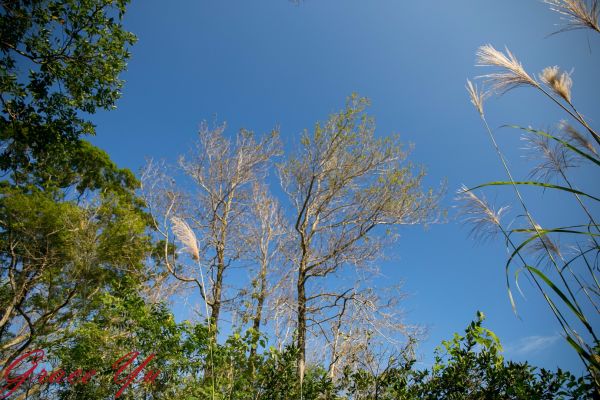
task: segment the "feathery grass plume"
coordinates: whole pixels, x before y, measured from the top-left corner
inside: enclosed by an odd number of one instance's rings
[[[559,129],[565,133],[570,141],[576,145],[586,149],[597,155],[599,155],[593,144],[589,141],[575,128],[566,121],[564,120],[559,123]]]
[[[541,72],[539,76],[541,80],[557,94],[569,103],[571,103],[571,93],[572,81],[570,73],[563,71],[561,73],[559,66],[554,66],[550,67],[547,67]]]
[[[469,94],[472,103],[482,117],[484,114],[483,108],[483,104],[485,100],[489,95],[489,93],[484,91],[483,89],[481,90],[468,79],[467,80],[466,88]]]
[[[460,210],[460,215],[465,216],[464,222],[471,226],[470,235],[477,239],[484,240],[493,238],[502,230],[501,219],[509,208],[508,206],[504,206],[496,210],[488,204],[485,198],[480,198],[477,196],[464,185],[457,191],[457,200],[461,202],[462,206]]]
[[[600,12],[600,4],[598,0],[591,0],[589,7],[584,0],[544,0],[545,3],[550,5],[551,10],[563,15],[566,22],[565,26],[555,33],[578,29],[588,28],[596,31],[600,33],[600,26],[599,22]]]
[[[210,334],[212,324],[210,321],[210,314],[209,314],[205,282],[201,267],[200,266],[200,258],[198,244],[196,236],[190,226],[182,219],[178,217],[171,217],[172,226],[172,231],[177,238],[184,246],[184,250],[188,252],[198,263],[200,271],[200,281],[199,285],[201,290],[205,308],[206,318],[208,322],[208,329]],[[210,377],[214,376],[213,343],[211,343],[209,347],[210,361],[211,368],[210,373]],[[215,380],[214,378],[210,380],[212,385],[211,400],[215,400]],[[210,336],[210,341],[214,340],[214,336]]]
[[[198,246],[196,237],[193,231],[189,226],[183,219],[176,217],[172,217],[171,221],[173,225],[172,230],[174,234],[180,242],[184,245],[184,249],[196,260],[200,259]]]
[[[541,181],[548,182],[554,177],[559,174],[566,174],[566,169],[577,166],[572,152],[568,150],[565,146],[558,142],[551,141],[548,137],[542,137],[535,135],[522,135],[521,140],[525,142],[524,150],[528,151],[528,159],[539,162],[530,172],[530,177]]]
[[[548,257],[548,252],[562,259],[562,254],[559,245],[552,240],[551,239],[548,234],[544,234],[544,230],[541,226],[534,222],[534,227],[535,233],[538,237],[538,239],[531,242],[529,246],[529,250],[533,253],[539,254],[539,261],[543,260],[543,259]]]
[[[477,53],[477,66],[487,66],[500,68],[505,71],[480,76],[477,78],[484,78],[492,84],[492,89],[500,93],[504,93],[519,86],[528,85],[539,88],[539,83],[527,73],[521,64],[508,48],[505,48],[506,54],[496,49],[492,45],[488,44],[478,48]]]

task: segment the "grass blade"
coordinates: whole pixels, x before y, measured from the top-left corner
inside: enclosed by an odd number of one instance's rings
[[[502,127],[508,127],[521,130],[532,133],[549,138],[556,141],[560,143],[567,148],[577,153],[583,157],[587,159],[600,166],[600,160],[596,157],[584,152],[567,142],[546,132],[540,130],[536,130],[531,128],[527,128],[516,125],[505,125]]]
[[[514,182],[506,181],[496,181],[494,182],[490,182],[476,186],[467,190],[468,191],[472,191],[481,188],[491,186],[500,186],[521,185],[538,186],[553,189],[564,191],[583,196],[587,197],[596,201],[600,202],[600,198],[593,196],[581,191],[567,187],[563,186],[557,185],[534,181],[518,181]]]
[[[535,267],[529,266],[525,267],[545,282],[561,299],[567,306],[578,318],[584,325],[589,332],[595,337],[594,332],[591,326],[588,322],[584,315],[578,310],[566,296],[548,277]]]

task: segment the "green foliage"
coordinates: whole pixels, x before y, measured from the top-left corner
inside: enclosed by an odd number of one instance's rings
[[[493,332],[482,326],[484,315],[478,312],[478,319],[470,323],[464,335],[454,334],[453,338],[443,342],[436,350],[435,362],[431,370],[414,370],[414,359],[401,363],[390,369],[382,376],[374,376],[365,371],[361,370],[346,374],[344,385],[352,400],[363,399],[429,399],[433,400],[440,399],[585,399],[593,397],[593,386],[582,378],[576,379],[571,373],[560,370],[553,372],[536,368],[528,364],[505,361],[501,354],[502,348],[499,340]]]
[[[463,335],[454,334],[453,339],[443,342],[436,352],[436,360],[431,372],[417,377],[419,398],[428,399],[474,399],[487,398],[510,399],[537,399],[578,398],[577,393],[570,393],[569,387],[578,384],[570,373],[558,370],[555,374],[543,369],[539,370],[525,363],[505,362],[501,354],[502,348],[499,340],[493,332],[482,326],[484,315],[478,312],[478,319],[470,324]]]
[[[79,137],[94,132],[94,127],[84,118],[97,110],[113,108],[122,84],[117,75],[124,70],[129,55],[128,48],[136,39],[120,23],[127,1],[74,0],[10,0],[1,2],[0,23],[0,140],[2,148],[0,167],[6,177],[0,184],[0,356],[4,367],[20,353],[37,346],[51,350],[82,323],[88,323],[106,298],[120,289],[125,282],[132,286],[146,280],[145,260],[152,248],[147,230],[149,220],[143,211],[144,204],[134,195],[139,183],[130,171],[118,168],[105,153]]]
[[[6,186],[0,189],[0,258],[1,264],[0,307],[3,311],[0,323],[0,354],[3,359],[9,359],[29,346],[38,346],[57,339],[74,322],[73,318],[84,318],[96,305],[96,297],[99,293],[119,287],[123,280],[144,281],[144,261],[151,247],[150,241],[146,234],[146,221],[136,207],[120,200],[118,196],[101,196],[95,203],[82,206],[73,201],[56,201],[50,193],[34,188],[24,189]]]
[[[456,334],[437,348],[434,366],[429,370],[417,370],[413,359],[390,359],[387,368],[378,374],[366,369],[346,369],[341,379],[333,383],[323,366],[310,363],[301,386],[296,371],[297,349],[292,346],[279,351],[273,348],[265,349],[266,338],[260,337],[258,342],[254,331],[232,333],[222,344],[215,343],[206,325],[187,321],[176,323],[172,314],[164,304],[151,304],[138,295],[141,288],[138,283],[125,279],[110,293],[106,292],[96,297],[95,311],[88,319],[80,321],[56,343],[46,343],[52,365],[71,372],[78,368],[99,371],[87,384],[63,385],[45,384],[30,392],[30,398],[91,399],[112,398],[123,385],[115,382],[115,361],[132,351],[139,351],[139,359],[123,373],[128,374],[148,356],[156,355],[123,392],[120,398],[129,399],[145,398],[158,399],[205,399],[211,397],[213,384],[216,390],[215,399],[258,399],[283,400],[292,398],[344,400],[479,399],[590,399],[594,389],[590,382],[563,371],[552,372],[522,363],[507,362],[503,359],[500,341],[493,332],[483,326],[483,314],[478,313],[478,319],[469,324],[463,335]],[[143,378],[148,371],[160,371],[153,383],[144,383]],[[259,351],[253,354],[250,349],[258,343]]]
[[[0,48],[2,55],[0,62],[0,88],[2,103],[2,111],[0,121],[0,139],[4,145],[0,160],[0,169],[16,172],[37,161],[51,162],[52,155],[57,151],[54,146],[61,148],[76,140],[83,134],[93,134],[95,128],[84,119],[82,113],[94,113],[98,108],[111,109],[120,95],[122,83],[118,76],[125,68],[129,56],[128,47],[136,40],[133,35],[122,28],[120,20],[125,10],[126,0],[103,1],[99,0],[78,1],[72,0],[11,0],[2,2],[0,17]]]
[[[137,377],[130,387],[125,390],[120,398],[135,399],[147,392],[161,393],[158,398],[172,398],[173,390],[170,377],[177,375],[182,368],[181,361],[184,357],[184,348],[181,341],[182,335],[185,331],[185,325],[176,324],[172,315],[164,305],[150,305],[134,293],[139,287],[130,283],[124,283],[115,292],[102,294],[98,299],[98,310],[90,320],[82,322],[76,329],[66,335],[54,353],[61,361],[61,366],[67,370],[72,371],[78,368],[85,370],[95,369],[99,372],[90,383],[59,387],[56,396],[62,399],[103,399],[113,397],[122,386],[113,380],[117,370],[112,366],[118,359],[133,351],[140,352],[136,364],[153,354],[157,355]],[[161,370],[152,387],[142,383],[143,377],[148,370]],[[49,384],[40,395],[45,395],[58,389]],[[131,372],[131,367],[121,378]]]
[[[295,346],[289,346],[281,351],[272,348],[267,352],[262,355],[262,362],[259,367],[256,379],[256,392],[259,394],[260,398],[278,400],[284,400],[290,398],[301,398],[301,392],[304,399],[334,398],[336,397],[327,397],[335,393],[335,388],[325,369],[320,366],[311,365],[306,369],[302,385],[300,385],[297,374],[296,365],[298,350]]]
[[[80,196],[87,192],[102,192],[120,196],[141,208],[144,203],[134,198],[133,193],[139,186],[139,182],[133,173],[126,169],[118,168],[110,159],[107,153],[84,140],[77,140],[72,142],[58,143],[47,149],[43,157],[39,158],[36,164],[23,169],[19,182],[21,187],[25,182],[53,193],[58,200],[69,193],[60,189],[71,188]]]
[[[595,390],[589,379],[578,379],[560,370],[554,373],[521,363],[505,362],[499,339],[482,325],[482,314],[461,334],[441,344],[432,370],[415,370],[415,360],[389,358],[387,367],[378,373],[354,366],[344,368],[342,378],[334,381],[322,364],[304,365],[305,340],[281,350],[265,349],[269,340],[254,330],[235,332],[217,344],[215,331],[200,323],[176,322],[167,305],[150,301],[150,258],[158,264],[157,250],[166,243],[154,242],[148,233],[149,219],[135,193],[139,183],[130,171],[118,168],[105,153],[81,138],[95,132],[87,117],[99,109],[113,109],[123,82],[118,77],[124,69],[135,37],[120,25],[127,0],[9,0],[1,2],[0,23],[0,148],[0,168],[8,177],[0,183],[0,358],[3,369],[20,354],[33,348],[44,348],[52,365],[70,371],[78,369],[98,371],[90,382],[71,385],[28,384],[28,398],[104,399],[113,397],[124,385],[115,381],[115,361],[135,350],[140,358],[124,372],[129,373],[147,357],[154,357],[119,398],[184,399],[350,399],[537,399],[586,398]],[[300,264],[301,280],[331,274],[343,263],[368,263],[377,255],[380,243],[367,234],[373,227],[435,221],[438,195],[420,190],[424,172],[405,162],[406,154],[396,137],[379,139],[374,135],[374,121],[366,114],[367,100],[354,95],[343,110],[301,138],[303,150],[280,170],[300,208],[295,230],[303,237],[316,237],[296,246],[306,252]],[[558,288],[543,272],[527,264],[523,267],[544,282],[589,330],[594,331],[571,291]],[[595,237],[598,226],[592,222],[561,229],[526,228],[509,232],[528,235],[525,244],[557,232]],[[600,166],[596,152],[536,130],[534,134],[552,140]],[[541,186],[597,201],[598,197],[567,185],[528,181],[510,183]],[[594,350],[569,337],[591,364],[597,362],[597,341]],[[158,372],[153,383],[141,382],[149,370]],[[321,244],[336,242],[340,245],[332,250]],[[309,231],[320,221],[322,231]],[[242,132],[241,139],[250,140],[249,132]],[[170,253],[175,253],[172,243],[165,244]]]

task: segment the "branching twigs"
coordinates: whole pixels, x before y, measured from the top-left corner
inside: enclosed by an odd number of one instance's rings
[[[242,227],[248,215],[247,205],[251,196],[252,185],[264,172],[272,158],[279,153],[279,143],[277,130],[258,138],[250,131],[242,130],[238,133],[234,142],[224,135],[225,124],[210,130],[207,124],[202,123],[199,133],[199,139],[195,150],[188,158],[180,157],[179,164],[184,173],[192,179],[198,188],[197,195],[190,207],[193,220],[203,242],[202,248],[205,255],[205,262],[209,271],[208,277],[211,283],[208,294],[211,299],[210,306],[212,323],[218,327],[222,306],[225,302],[225,276],[230,265],[244,255]]]
[[[296,273],[298,372],[299,381],[303,381],[305,358],[307,321],[314,318],[309,300],[314,296],[308,282],[315,284],[348,265],[361,268],[376,260],[384,243],[395,238],[393,232],[388,236],[375,234],[379,226],[393,228],[408,224],[436,222],[437,194],[421,191],[422,171],[413,175],[410,166],[402,165],[407,155],[402,149],[396,137],[377,139],[374,135],[374,121],[364,113],[368,101],[354,96],[349,99],[346,109],[332,116],[324,125],[317,124],[313,134],[306,133],[302,136],[300,151],[279,168],[282,185],[294,206],[295,236],[290,258]]]
[[[155,228],[163,240],[165,266],[174,278],[184,283],[195,283],[204,302],[211,343],[216,345],[221,313],[230,300],[227,296],[226,273],[235,264],[255,250],[260,264],[258,304],[254,321],[254,326],[258,334],[263,307],[267,293],[266,270],[270,266],[273,250],[270,246],[274,234],[272,223],[277,207],[261,208],[266,206],[256,202],[261,200],[253,195],[252,188],[262,177],[271,158],[279,152],[278,132],[274,131],[257,139],[252,132],[241,129],[234,142],[224,135],[224,125],[211,129],[204,122],[200,129],[196,149],[188,158],[180,157],[179,166],[182,172],[192,179],[198,190],[189,200],[175,188],[175,180],[164,173],[155,173],[156,167],[149,163],[143,181],[147,181],[145,192],[150,212],[153,216]],[[200,279],[182,272],[174,265],[175,252],[169,240],[171,230],[197,264],[196,272]],[[248,249],[247,226],[255,227],[258,222],[264,228],[260,235],[251,237],[259,240],[251,244],[252,248]],[[216,377],[211,346],[211,375],[214,397]],[[206,280],[202,267],[206,267]],[[251,212],[253,201],[255,214]],[[265,190],[261,187],[255,190]]]

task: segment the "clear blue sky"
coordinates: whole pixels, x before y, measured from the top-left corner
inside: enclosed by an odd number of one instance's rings
[[[107,151],[118,164],[138,172],[147,157],[173,160],[191,144],[202,119],[226,121],[232,134],[242,126],[262,134],[278,124],[285,144],[290,147],[299,133],[343,106],[345,98],[353,91],[370,98],[380,135],[399,132],[405,141],[417,145],[411,159],[426,166],[429,173],[426,184],[434,187],[446,178],[449,190],[443,205],[453,207],[453,191],[463,183],[470,185],[504,178],[501,167],[464,89],[465,79],[485,72],[473,66],[477,47],[488,42],[500,48],[507,44],[529,71],[536,72],[551,64],[574,70],[574,97],[582,112],[599,126],[600,36],[581,31],[546,37],[560,19],[538,0],[393,1],[389,0],[309,0],[297,6],[285,0],[191,1],[134,0],[126,16],[126,27],[139,37],[125,77],[126,83],[117,110],[94,115],[99,134],[92,141]],[[427,231],[417,227],[403,230],[396,250],[397,260],[383,265],[383,270],[390,282],[404,281],[409,297],[404,304],[407,322],[425,324],[430,336],[419,348],[425,366],[430,362],[433,346],[465,327],[479,309],[488,315],[487,325],[503,340],[509,359],[527,360],[539,366],[581,369],[577,358],[557,335],[560,330],[528,283],[523,285],[528,300],[517,298],[522,321],[513,315],[504,286],[505,249],[500,241],[478,245],[468,237],[468,230],[452,218],[448,224],[433,226]],[[564,117],[554,106],[529,89],[520,89],[487,103],[488,117],[492,126],[513,123],[546,128]],[[524,175],[517,132],[498,133],[515,169]],[[540,214],[568,217],[567,208],[554,209],[541,203]],[[594,182],[583,170],[581,180]]]

